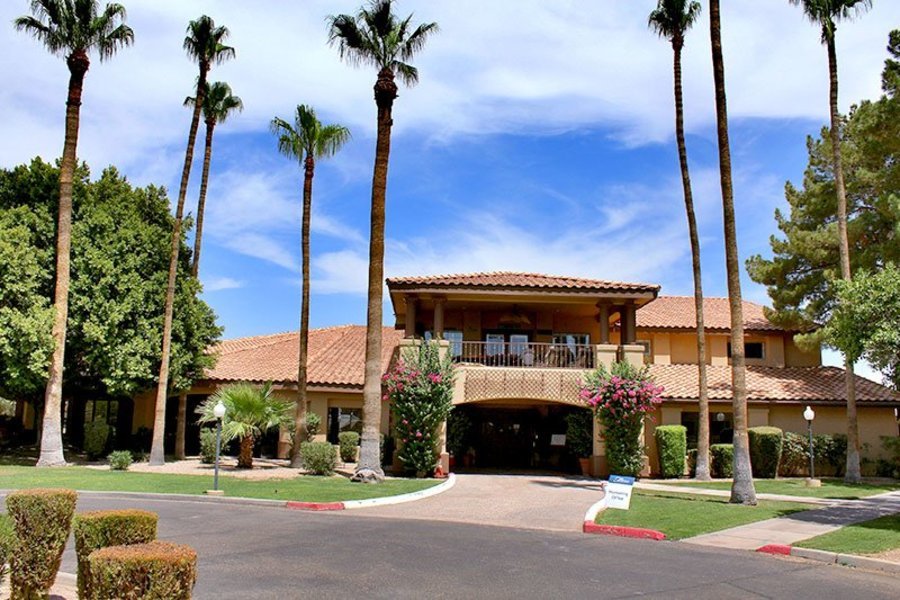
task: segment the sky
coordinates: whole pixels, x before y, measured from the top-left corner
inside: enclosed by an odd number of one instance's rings
[[[656,0],[399,0],[395,10],[420,22],[438,22],[440,30],[414,60],[421,78],[417,87],[401,87],[395,106],[387,205],[386,276],[510,270],[662,284],[662,294],[692,293],[690,252],[674,136],[671,46],[647,29],[647,17]],[[313,197],[311,325],[315,327],[365,322],[368,224],[375,128],[374,69],[345,64],[328,41],[326,15],[356,12],[361,0],[254,0],[123,0],[136,42],[105,63],[93,58],[85,83],[78,153],[96,175],[113,164],[136,185],[164,184],[175,203],[190,117],[182,101],[192,93],[197,69],[181,49],[187,22],[205,13],[229,28],[237,59],[213,68],[209,79],[229,82],[246,109],[216,128],[200,271],[206,301],[214,308],[228,338],[297,329],[299,317],[302,168],[279,154],[268,124],[274,116],[291,119],[297,103],[313,105],[322,121],[348,126],[353,138],[335,157],[317,163]],[[776,233],[774,209],[785,206],[784,182],[800,183],[806,163],[806,136],[817,133],[828,117],[827,57],[817,29],[786,1],[730,0],[723,3],[722,23],[740,256],[769,255],[769,236]],[[61,154],[68,73],[64,61],[12,27],[11,20],[28,12],[27,0],[0,2],[0,78],[0,167],[12,167],[38,156],[51,161]],[[705,294],[726,295],[726,286],[708,19],[705,10],[687,39],[683,57],[687,142],[702,246]],[[876,0],[871,11],[837,29],[842,112],[861,99],[878,98],[888,32],[900,26],[900,1]],[[196,151],[186,211],[195,214],[203,152]],[[743,272],[744,297],[766,304],[766,291]],[[385,302],[385,322],[394,320],[390,304]],[[839,364],[836,354],[826,351],[826,363]]]

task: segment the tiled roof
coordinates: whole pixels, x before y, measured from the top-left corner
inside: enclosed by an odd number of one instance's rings
[[[222,341],[214,351],[218,353],[217,365],[207,373],[207,379],[219,381],[259,381],[296,382],[297,378],[299,347],[299,332],[283,333]],[[356,325],[344,326],[310,330],[308,354],[308,384],[361,387],[364,381],[365,327]],[[386,370],[394,350],[404,334],[391,328],[382,328],[382,369]]]
[[[693,297],[683,296],[660,296],[637,310],[636,327],[641,328],[672,329],[696,329],[695,305]],[[704,302],[704,325],[707,330],[730,330],[730,307],[728,298],[718,297],[705,297]],[[749,301],[743,301],[743,317],[745,330],[770,331],[783,329],[769,322],[763,311],[763,306]]]
[[[484,288],[488,289],[499,288],[542,291],[606,292],[613,291],[636,292],[657,292],[661,287],[655,284],[631,283],[529,273],[509,272],[492,272],[488,273],[457,274],[415,277],[397,277],[387,279],[388,288],[404,288],[412,286],[420,286],[450,288]]]
[[[747,377],[748,401],[844,402],[846,398],[844,370],[836,367],[775,367],[747,366]],[[650,372],[656,382],[665,388],[664,398],[698,399],[698,371],[696,365],[650,365]],[[731,400],[731,366],[709,366],[707,370],[710,400]],[[856,376],[857,399],[861,402],[900,402],[900,394],[867,379]]]

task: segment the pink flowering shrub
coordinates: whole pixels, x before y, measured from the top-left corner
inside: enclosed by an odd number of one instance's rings
[[[428,341],[400,358],[391,370],[383,376],[385,399],[390,400],[399,452],[398,456],[408,471],[415,473],[418,478],[432,474],[439,460],[440,428],[452,409],[453,367],[450,357],[440,358],[438,344]]]
[[[652,381],[646,367],[641,369],[624,362],[616,362],[609,371],[602,365],[586,377],[579,393],[580,398],[593,408],[596,417],[605,428],[606,456],[612,473],[624,475],[638,475],[642,469],[644,449],[640,442],[640,432],[645,416],[661,404],[663,388]]]

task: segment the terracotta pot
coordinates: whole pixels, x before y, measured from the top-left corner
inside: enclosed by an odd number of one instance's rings
[[[591,467],[591,458],[579,458],[579,464],[581,469],[581,473],[586,476],[592,476]]]

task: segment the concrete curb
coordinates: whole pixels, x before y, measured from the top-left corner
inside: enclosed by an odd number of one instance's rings
[[[585,514],[582,529],[583,533],[590,534],[597,534],[641,539],[666,540],[665,534],[656,530],[640,528],[620,526],[602,525],[595,522],[597,515],[607,509],[607,501],[605,495],[602,499],[592,505]]]
[[[869,557],[837,553],[815,549],[790,546],[779,544],[771,544],[760,547],[755,551],[759,552],[778,555],[785,555],[830,564],[837,564],[850,567],[879,571],[890,574],[900,575],[900,563],[893,562]]]
[[[310,502],[286,502],[285,507],[289,509],[315,511],[326,511],[349,510],[411,502],[433,496],[448,490],[456,484],[456,475],[451,473],[444,482],[423,490],[392,496],[360,500],[353,500],[337,502],[320,503]]]

